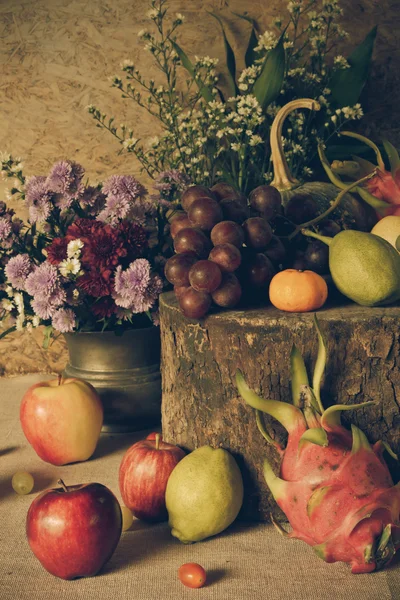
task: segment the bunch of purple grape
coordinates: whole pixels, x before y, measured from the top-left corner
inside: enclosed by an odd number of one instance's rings
[[[181,197],[182,210],[175,212],[170,224],[170,231],[176,254],[169,258],[165,266],[165,276],[173,286],[182,312],[189,318],[201,318],[207,313],[213,304],[225,308],[234,308],[243,299],[254,301],[258,296],[268,298],[269,283],[284,259],[286,251],[280,239],[274,235],[271,224],[282,211],[280,193],[271,186],[260,186],[252,191],[248,199],[229,184],[221,182],[209,189],[199,185],[189,187]]]

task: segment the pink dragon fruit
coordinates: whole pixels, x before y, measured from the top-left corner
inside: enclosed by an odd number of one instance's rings
[[[255,408],[258,427],[263,436],[274,445],[282,457],[280,476],[275,475],[268,461],[264,461],[264,477],[277,503],[286,515],[292,528],[288,535],[280,525],[274,522],[280,533],[302,540],[313,547],[318,556],[329,562],[340,561],[350,563],[352,573],[367,573],[381,568],[391,560],[400,545],[400,484],[394,485],[382,453],[386,449],[392,456],[396,457],[386,443],[379,441],[371,447],[364,433],[357,426],[351,425],[351,432],[342,426],[340,420],[341,411],[349,410],[376,404],[370,401],[355,405],[335,405],[324,410],[320,398],[320,386],[326,362],[326,345],[315,317],[319,341],[319,348],[312,384],[310,388],[303,359],[297,348],[293,346],[291,357],[291,380],[293,404],[263,399],[248,387],[240,370],[236,375],[237,388],[247,404]],[[288,430],[288,441],[285,450],[267,434],[261,413],[266,413],[279,421]]]

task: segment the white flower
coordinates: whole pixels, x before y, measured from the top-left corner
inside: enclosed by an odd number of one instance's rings
[[[33,326],[32,323],[27,323],[25,327],[25,329],[29,332],[30,332],[33,330]]]
[[[5,289],[5,291],[8,297],[11,298],[14,296],[14,291],[12,287],[13,286],[7,285]]]
[[[156,19],[159,15],[159,11],[156,9],[150,9],[147,13],[147,17],[151,19]]]
[[[129,138],[125,140],[124,140],[122,144],[123,147],[128,151],[132,150],[135,146],[137,144],[138,140],[137,138]]]
[[[79,298],[80,294],[79,290],[75,288],[72,293],[72,295],[75,300]]]
[[[231,143],[231,149],[237,152],[240,151],[241,145],[238,143]]]
[[[350,68],[350,65],[345,57],[341,55],[338,55],[334,57],[334,66],[339,69],[346,69]]]
[[[185,17],[180,13],[176,13],[176,16],[177,20],[181,22],[182,24],[185,20]]]
[[[76,239],[70,241],[67,246],[67,257],[70,258],[74,258],[79,257],[81,253],[81,249],[82,249],[84,245],[82,241],[80,239]]]
[[[337,115],[335,114],[331,117],[331,121],[334,123],[338,122],[337,121]]]
[[[263,143],[263,139],[258,135],[254,135],[250,138],[249,143],[250,146],[255,146],[261,143]]]
[[[24,306],[23,297],[21,293],[16,293],[14,296],[14,301],[18,311],[20,314],[24,314]]]
[[[139,31],[137,35],[140,38],[142,38],[146,36],[147,35],[147,31],[144,29],[143,29]]]
[[[150,147],[155,147],[159,144],[159,140],[158,136],[155,136],[148,139],[148,143]]]
[[[218,130],[216,133],[216,137],[220,139],[224,136],[224,131],[222,130]]]
[[[120,65],[122,70],[132,69],[134,66],[134,65],[133,61],[129,59],[125,59]]]
[[[69,277],[72,275],[77,275],[80,271],[81,265],[80,261],[76,258],[70,258],[72,259],[67,259],[60,262],[59,267],[60,273],[65,277]]]
[[[40,323],[40,319],[39,317],[35,315],[32,320],[32,323],[33,327],[38,327]]]
[[[248,89],[248,85],[244,83],[239,83],[238,86],[239,89],[243,91],[246,91]]]
[[[10,312],[14,309],[14,304],[11,300],[3,298],[1,302],[1,306],[5,311]]]
[[[260,52],[263,50],[269,50],[275,47],[277,40],[276,34],[268,30],[258,37],[258,43],[254,50],[256,51],[254,52]]]

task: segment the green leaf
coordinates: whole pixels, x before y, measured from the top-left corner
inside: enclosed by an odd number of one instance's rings
[[[300,406],[301,389],[300,386],[309,384],[307,373],[303,357],[301,353],[295,345],[293,345],[290,357],[290,370],[291,384],[292,400],[294,405],[298,407]]]
[[[387,139],[383,140],[383,145],[387,155],[389,159],[391,170],[392,175],[394,175],[397,170],[400,166],[400,159],[399,154],[397,150]]]
[[[304,432],[299,441],[299,445],[298,446],[300,450],[306,443],[310,443],[324,447],[328,447],[328,438],[326,433],[323,428],[311,428]]]
[[[226,61],[228,69],[228,74],[227,78],[229,87],[230,96],[236,96],[238,92],[236,84],[236,65],[235,56],[233,51],[226,36],[224,28],[223,23],[219,16],[212,12],[208,13],[215,18],[219,23],[222,31],[224,42],[226,57]]]
[[[211,102],[213,99],[213,95],[210,89],[206,86],[199,80],[196,78],[194,66],[184,51],[180,47],[177,43],[171,40],[173,46],[181,61],[183,66],[188,72],[199,88],[200,92],[202,96],[206,102]]]
[[[320,409],[322,414],[324,411],[323,406],[321,401],[320,392],[321,383],[325,368],[327,360],[327,352],[326,343],[321,331],[319,325],[316,315],[314,313],[314,324],[316,328],[318,336],[318,353],[313,375],[313,382],[312,387]]]
[[[266,56],[262,69],[253,87],[253,93],[263,110],[279,96],[284,79],[285,67],[285,54],[283,34],[274,48],[270,50]]]
[[[351,67],[345,69],[341,69],[334,72],[328,86],[331,91],[331,97],[334,104],[340,107],[347,106],[352,106],[358,102],[361,92],[368,78],[370,66],[377,30],[376,25],[368,34],[360,45],[359,44],[347,59]]]
[[[254,50],[258,43],[258,39],[256,33],[256,24],[255,20],[250,17],[233,12],[234,15],[248,22],[252,25],[252,28],[248,44],[245,55],[245,63],[246,67],[252,66],[257,58],[258,58],[258,54]]]
[[[44,335],[42,347],[45,349],[48,349],[50,342],[51,337],[53,332],[53,328],[50,324],[49,326],[46,326],[44,330]]]
[[[390,206],[386,201],[379,199],[373,195],[364,188],[358,186],[355,190],[361,197],[364,201],[377,211],[384,213],[386,209]]]

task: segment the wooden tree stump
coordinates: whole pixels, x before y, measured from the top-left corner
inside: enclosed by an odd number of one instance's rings
[[[289,359],[293,342],[302,351],[310,375],[316,358],[317,338],[311,313],[284,313],[272,307],[253,310],[236,310],[210,314],[200,322],[186,319],[180,311],[172,291],[161,296],[160,307],[163,393],[162,400],[162,425],[164,440],[192,450],[203,445],[222,446],[233,453],[242,471],[245,487],[245,498],[240,517],[250,520],[268,520],[271,512],[278,519],[284,519],[264,481],[262,471],[263,457],[267,457],[279,472],[279,457],[274,448],[267,444],[257,429],[254,410],[246,405],[237,392],[234,379],[236,370],[241,369],[249,385],[263,397],[290,402]],[[400,306],[368,308],[349,303],[338,307],[331,307],[318,311],[318,319],[328,345],[328,363],[321,393],[325,408],[334,403],[358,403],[368,400],[375,400],[378,405],[344,413],[343,422],[354,423],[364,431],[372,443],[383,438],[400,454]],[[266,417],[265,421],[270,434],[281,442],[285,442],[285,431],[275,420]]]

